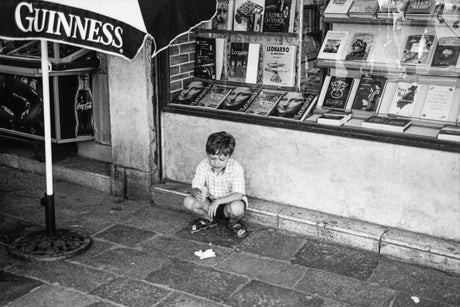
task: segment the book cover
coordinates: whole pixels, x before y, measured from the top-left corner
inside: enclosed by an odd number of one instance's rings
[[[216,79],[216,65],[215,61],[216,57],[216,42],[214,38],[198,37],[196,39],[195,55],[194,72],[194,76],[198,78],[211,79]]]
[[[331,111],[325,113],[321,115],[317,118],[317,123],[320,124],[336,126],[341,126],[351,119],[352,116],[350,112],[335,111],[331,110]]]
[[[406,41],[401,62],[402,64],[407,65],[429,65],[431,62],[432,55],[435,49],[435,36],[430,34],[424,34],[420,35],[409,35]]]
[[[405,17],[411,19],[425,19],[435,14],[436,6],[436,0],[409,0],[405,12]]]
[[[433,85],[429,85],[428,91],[423,105],[421,117],[423,119],[445,121],[449,118],[449,113],[451,109],[454,97],[455,91],[455,87],[449,86]]]
[[[248,43],[230,42],[230,52],[228,62],[228,80],[232,81],[248,83],[256,83],[258,74],[259,55],[259,51],[260,45],[258,44]]]
[[[262,66],[263,70],[262,75],[262,83],[267,85],[284,86],[294,86],[295,82],[295,75],[296,68],[295,64],[296,56],[296,46],[288,45],[263,45],[263,59]]]
[[[254,101],[247,110],[246,113],[256,115],[264,116],[268,116],[273,108],[279,100],[286,92],[278,91],[266,90],[262,90],[258,96],[256,97]]]
[[[403,14],[406,8],[409,1],[410,0],[383,0],[379,1],[379,6],[377,12],[377,17],[386,19],[387,18],[393,18],[394,13],[395,14]]]
[[[217,9],[215,17],[212,20],[212,29],[219,30],[233,30],[233,17],[235,0],[217,0]]]
[[[190,105],[197,103],[198,100],[201,99],[200,95],[207,92],[212,85],[204,81],[200,80],[192,80],[186,84],[183,89],[173,95],[174,96],[171,102],[175,104]]]
[[[317,99],[317,96],[312,94],[307,94],[299,92],[286,92],[281,98],[275,107],[270,114],[270,116],[298,120],[302,120],[306,115],[310,113]]]
[[[348,31],[331,31],[330,29],[327,33],[323,41],[323,43],[319,51],[318,56],[319,59],[344,60],[344,50],[347,45],[348,41],[349,33]]]
[[[393,96],[388,113],[390,114],[413,117],[413,111],[415,103],[417,100],[417,96],[420,90],[418,83],[414,82],[412,83],[401,81],[397,83],[396,89]]]
[[[251,31],[258,32],[262,31],[263,23],[263,17],[265,2],[265,0],[235,0],[234,8],[233,21],[233,31]]]
[[[378,0],[354,0],[353,3],[350,8],[349,13],[349,17],[354,18],[370,18],[375,17],[378,7]]]
[[[353,60],[366,61],[369,55],[373,48],[375,41],[375,33],[371,33],[357,32],[359,33],[354,33],[348,45],[348,50],[347,48],[345,60]]]
[[[324,108],[335,109],[344,111],[347,107],[347,103],[351,93],[352,87],[354,81],[353,78],[347,77],[343,77],[331,76],[328,84],[324,84],[328,87],[327,88],[325,96],[321,106]]]
[[[254,89],[244,86],[239,87],[234,87],[225,98],[221,104],[219,105],[218,109],[233,111],[241,112],[245,112],[260,92],[260,89]]]
[[[384,87],[386,82],[386,78],[381,76],[377,76],[363,75],[360,80],[358,90],[352,105],[352,110],[359,110],[372,112],[376,112],[380,102]]]
[[[295,16],[295,8],[296,0],[265,0],[265,5],[263,25],[263,32],[292,32],[292,21]]]
[[[382,123],[381,125],[381,129],[383,130],[395,132],[404,132],[411,124],[411,120],[407,119],[397,118],[389,118],[389,119]]]
[[[212,85],[212,86],[203,96],[202,94],[202,98],[192,105],[200,107],[211,108],[217,108],[223,101],[229,93],[233,87],[217,85]]]
[[[434,55],[432,61],[431,66],[436,67],[454,67],[458,64],[459,60],[460,50],[460,39],[457,37],[444,37],[439,39],[435,49]]]
[[[389,119],[387,118],[389,117],[384,117],[376,115],[375,115],[368,118],[362,122],[362,127],[365,128],[375,129],[379,130],[382,129],[382,124]]]
[[[324,11],[324,17],[331,17],[335,18],[342,17],[347,18],[348,16],[348,12],[353,2],[353,0],[330,0],[328,4]]]

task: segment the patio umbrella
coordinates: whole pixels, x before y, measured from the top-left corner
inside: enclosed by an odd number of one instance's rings
[[[153,42],[153,56],[166,49],[173,40],[201,22],[212,18],[216,10],[216,0],[46,0],[38,1],[10,0],[2,0],[0,4],[0,38],[10,40],[41,40],[41,64],[43,91],[43,104],[45,140],[46,192],[43,202],[46,219],[46,230],[15,239],[9,247],[10,252],[23,257],[48,260],[68,258],[89,248],[91,240],[86,236],[75,232],[55,229],[53,180],[52,173],[49,78],[49,67],[47,41],[69,44],[132,60],[143,46],[147,39],[151,38]],[[45,247],[45,251],[40,250],[40,246],[57,245],[51,240],[60,241],[59,245],[53,248]],[[63,247],[66,240],[72,241]],[[31,244],[36,246],[26,246]]]

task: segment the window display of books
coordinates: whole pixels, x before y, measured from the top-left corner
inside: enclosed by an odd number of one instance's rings
[[[218,12],[208,29],[196,36],[196,46],[193,63],[195,70],[192,80],[202,82],[195,97],[188,103],[188,109],[195,108],[221,114],[230,114],[264,122],[287,120],[312,124],[337,126],[337,129],[370,129],[375,136],[381,130],[413,136],[418,134],[424,136],[424,130],[413,131],[418,127],[440,131],[444,125],[457,125],[460,113],[460,30],[456,25],[460,25],[460,13],[453,8],[459,0],[447,0],[441,6],[433,0],[398,0],[394,1],[356,0],[329,1],[315,17],[319,21],[322,13],[324,25],[309,26],[310,20],[303,20],[308,14],[299,15],[311,3],[303,0],[218,0]],[[315,46],[314,63],[312,67],[306,64],[307,60],[305,42],[310,42],[306,33],[301,33],[307,28],[322,29],[322,38]],[[309,71],[317,69],[321,74],[314,92],[309,85]],[[172,105],[187,105],[178,101],[179,94],[170,98]],[[430,138],[441,139],[449,131],[436,138],[437,133],[430,132]]]

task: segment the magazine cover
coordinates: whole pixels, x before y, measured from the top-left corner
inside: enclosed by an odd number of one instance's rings
[[[243,86],[239,86],[241,87],[236,87],[232,88],[231,92],[227,95],[223,101],[219,106],[218,109],[233,111],[241,112],[245,112],[250,105],[259,93],[261,91],[258,89],[253,89],[249,87]]]
[[[431,66],[436,67],[455,67],[459,63],[460,47],[460,39],[456,37],[444,37],[439,39],[435,50]]]
[[[349,11],[349,17],[358,18],[370,18],[375,17],[376,12],[378,8],[378,1],[376,0],[354,0],[354,1]]]
[[[204,81],[200,80],[191,80],[185,85],[183,89],[178,92],[171,95],[173,98],[171,103],[178,104],[187,105],[191,105],[195,103],[201,98],[200,94],[207,92],[212,85]]]
[[[324,108],[336,109],[345,110],[346,108],[348,99],[350,95],[353,83],[353,78],[345,77],[341,77],[331,76],[324,99],[322,106]]]
[[[348,12],[353,2],[353,0],[330,0],[328,4],[324,11],[324,15],[325,17],[338,18],[342,17],[344,18],[348,17]]]
[[[270,116],[290,119],[299,120],[303,119],[308,113],[310,113],[317,99],[316,95],[299,92],[287,92],[281,98],[277,104],[273,109]]]
[[[265,0],[235,0],[234,8],[233,23],[233,30],[238,31],[248,31],[261,32],[263,25],[263,16],[264,12]]]
[[[353,102],[352,109],[365,111],[376,112],[381,99],[381,97],[386,81],[386,77],[376,76],[370,76],[366,75],[361,77],[357,93]]]
[[[436,4],[437,0],[410,0],[406,8],[405,13],[405,17],[410,19],[414,18],[419,19],[419,18],[424,19],[434,15],[435,13]]]
[[[232,81],[250,83],[256,83],[258,74],[259,54],[260,44],[230,42],[230,53],[228,57],[228,80]]]
[[[261,92],[247,110],[246,113],[251,114],[263,116],[268,116],[268,115],[281,97],[286,93],[281,91],[262,90]]]
[[[228,94],[232,88],[227,86],[213,85],[212,86],[203,96],[200,100],[193,104],[192,105],[201,107],[212,108],[217,108],[221,102],[223,102],[224,99]]]
[[[365,33],[359,32],[361,33],[354,33],[349,43],[348,48],[346,54],[345,60],[355,60],[366,61],[369,55],[373,48],[375,40],[375,33]]]
[[[411,83],[407,82],[401,82],[403,81],[397,83],[397,86],[395,91],[393,97],[388,113],[397,115],[406,116],[413,116],[412,111],[413,111],[416,99],[419,92],[419,85],[415,82]]]
[[[319,59],[344,60],[344,50],[347,44],[349,32],[345,31],[331,31],[331,30],[327,32],[322,45],[319,52],[318,57]]]
[[[263,45],[263,70],[262,74],[263,84],[279,86],[294,86],[295,80],[295,74],[296,66],[295,68],[296,52],[296,46],[288,45]]]
[[[216,50],[216,43],[214,38],[197,37],[196,40],[195,57],[194,76],[198,78],[211,79],[216,79],[216,68],[215,64]]]
[[[451,86],[429,85],[428,91],[425,99],[422,111],[421,118],[426,119],[443,121],[447,121],[449,116],[450,110],[453,102],[455,91],[455,87]]]
[[[425,65],[429,65],[431,62],[431,58],[435,48],[435,35],[423,35],[409,35],[407,39],[403,53],[402,61],[401,59],[402,64]]]
[[[263,32],[292,32],[291,25],[293,20],[295,16],[295,6],[296,0],[265,0],[265,6],[263,28]]]
[[[212,20],[212,29],[223,30],[232,30],[233,26],[233,16],[234,6],[235,0],[217,0],[217,10],[216,15]]]

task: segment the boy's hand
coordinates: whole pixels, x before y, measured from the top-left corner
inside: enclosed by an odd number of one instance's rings
[[[220,203],[215,200],[216,201],[213,201],[210,205],[208,209],[208,214],[210,219],[213,219],[215,217],[218,206],[219,208]]]
[[[194,197],[200,201],[204,201],[203,193],[202,193],[201,189],[197,188],[193,188],[192,191],[192,193],[193,197]]]

